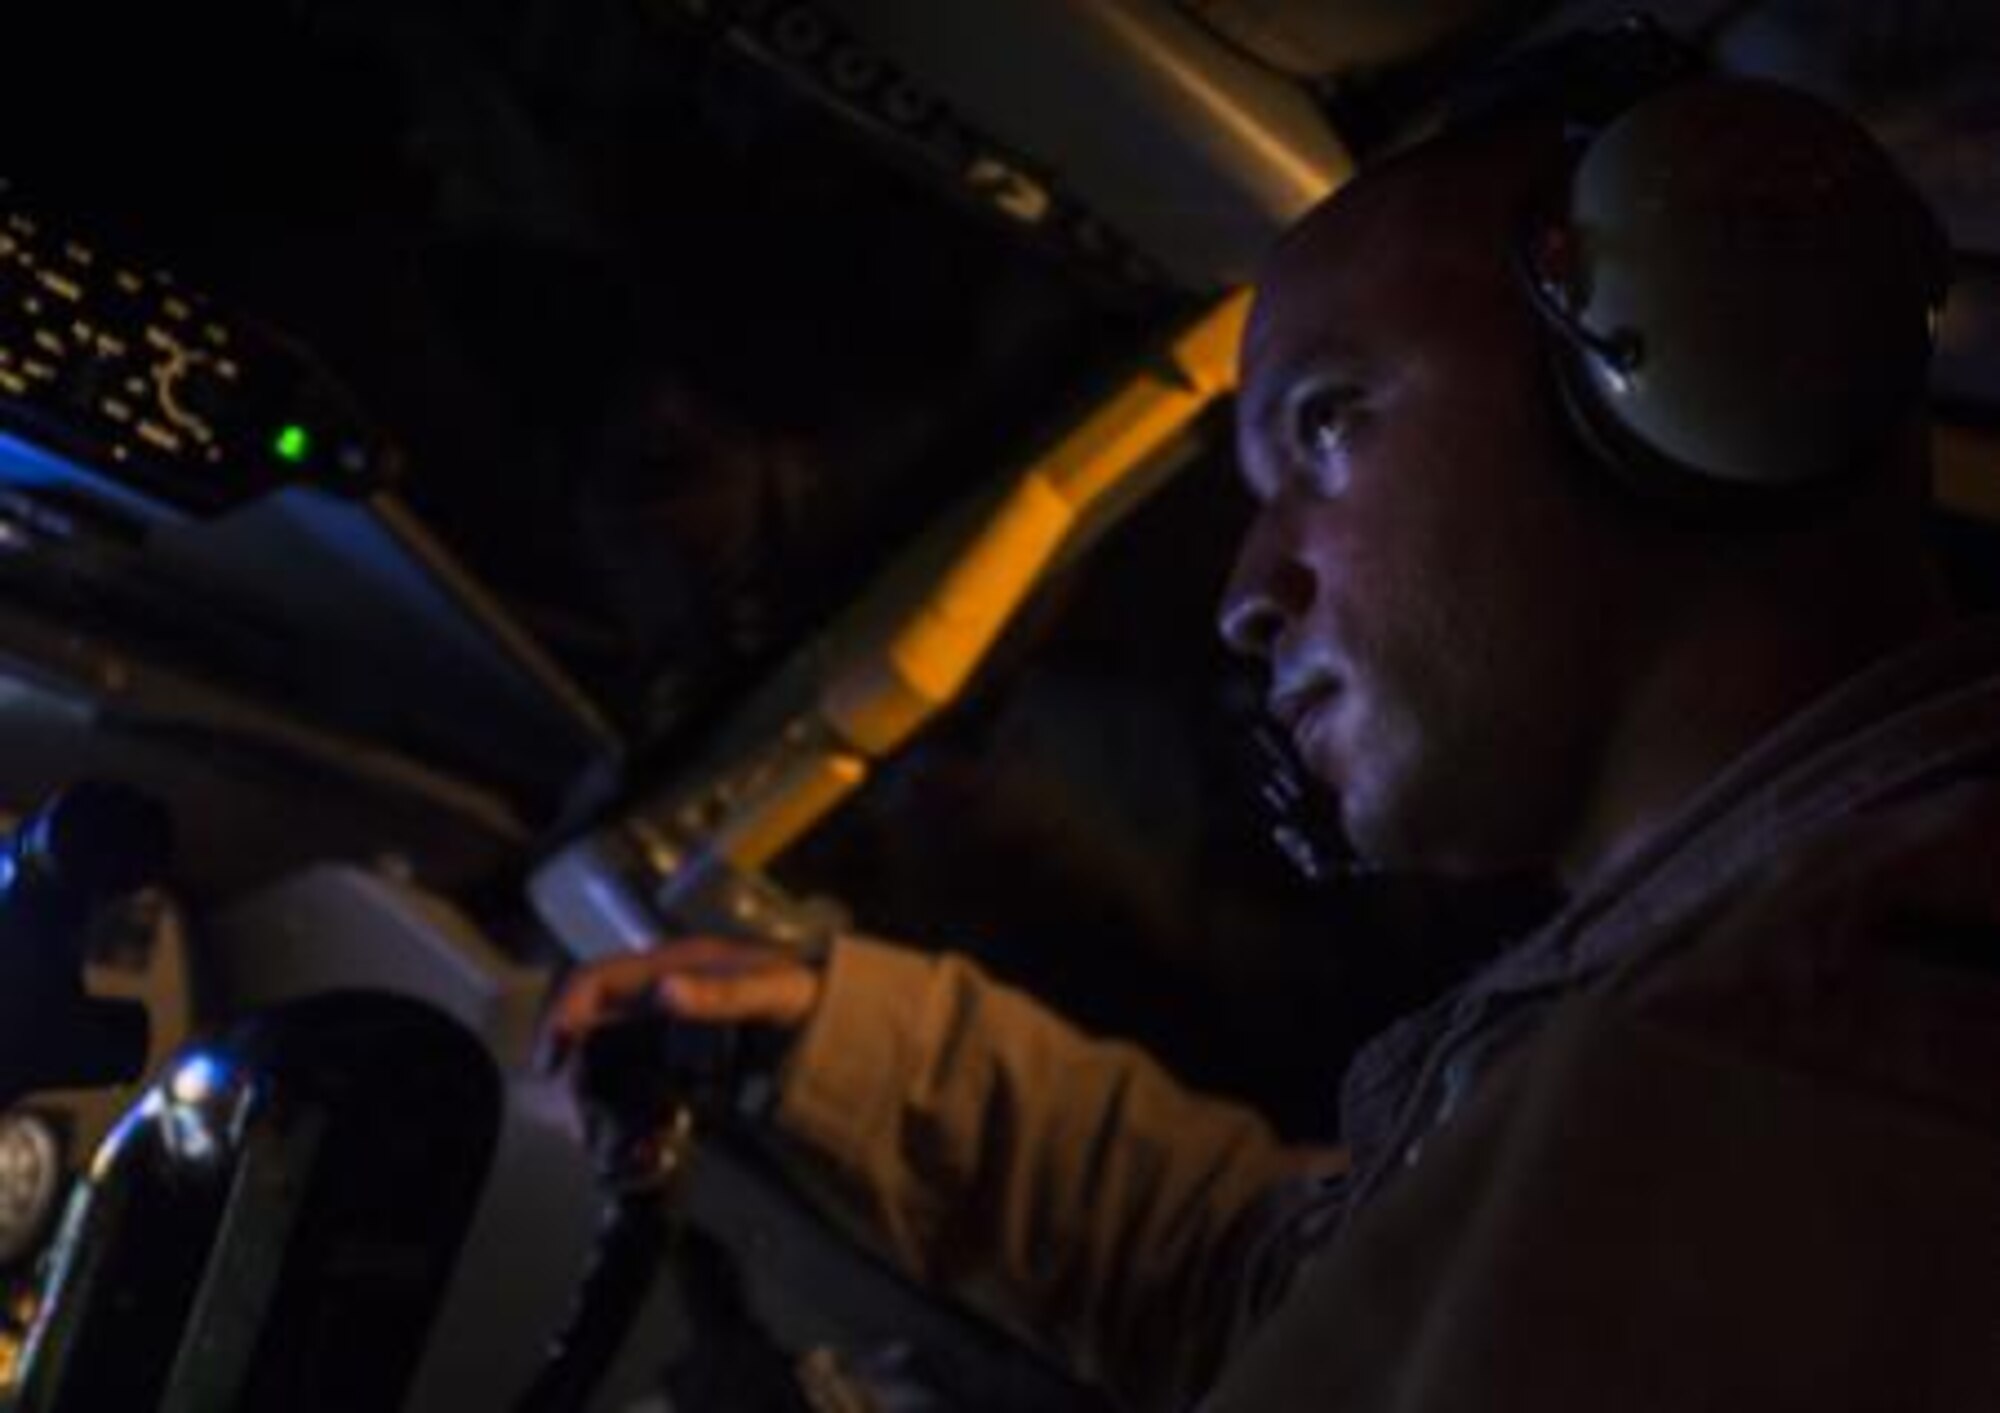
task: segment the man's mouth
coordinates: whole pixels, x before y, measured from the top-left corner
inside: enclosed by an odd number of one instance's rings
[[[1274,689],[1267,701],[1267,711],[1284,729],[1296,746],[1303,746],[1305,737],[1318,717],[1337,695],[1339,688],[1337,680],[1327,677],[1316,677],[1310,680]]]

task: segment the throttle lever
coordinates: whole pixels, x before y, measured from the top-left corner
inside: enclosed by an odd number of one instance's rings
[[[599,1377],[621,1348],[679,1231],[679,1196],[694,1153],[699,1121],[728,1106],[742,1060],[743,1040],[735,1028],[677,1024],[660,1016],[644,1016],[607,1025],[589,1034],[578,1052],[578,1090],[583,1104],[588,1140],[604,1199],[590,1265],[584,1275],[569,1318],[538,1378],[518,1406],[518,1413],[568,1413],[585,1407]]]

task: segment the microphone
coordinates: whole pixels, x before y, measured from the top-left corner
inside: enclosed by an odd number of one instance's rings
[[[1328,792],[1309,777],[1291,744],[1280,731],[1263,720],[1248,727],[1257,758],[1259,801],[1270,816],[1269,837],[1282,855],[1308,883],[1318,886],[1365,877],[1376,871],[1347,838],[1336,807]]]

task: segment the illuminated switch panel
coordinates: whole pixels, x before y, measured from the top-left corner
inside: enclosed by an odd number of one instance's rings
[[[283,485],[304,483],[355,496],[379,489],[392,472],[393,453],[331,377],[304,352],[275,334],[225,313],[168,275],[86,242],[25,208],[0,180],[0,431],[79,464],[116,485],[126,500],[195,516],[219,513]]]

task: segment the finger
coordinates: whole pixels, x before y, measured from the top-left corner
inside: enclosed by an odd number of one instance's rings
[[[711,936],[677,938],[647,952],[618,955],[593,962],[573,972],[545,1016],[535,1061],[545,1073],[562,1063],[578,1041],[597,1027],[651,1006],[666,1004],[659,985],[666,976],[684,973],[729,977],[800,967],[798,962],[779,949],[741,940]],[[795,982],[772,993],[777,1012],[770,1023],[785,1024],[784,1016],[799,1008],[801,991]],[[808,1010],[817,988],[809,984],[803,1006]],[[762,1007],[754,992],[750,1006]]]
[[[567,979],[543,1017],[536,1058],[538,1067],[546,1073],[562,1063],[576,1043],[587,1033],[615,1017],[655,1003],[658,963],[651,954],[633,954],[601,960],[576,970]]]
[[[782,963],[732,975],[674,973],[661,978],[658,991],[660,1003],[676,1018],[710,1024],[758,1023],[790,1029],[803,1023],[817,1003],[820,985],[818,973],[800,963]]]
[[[654,954],[631,954],[594,962],[571,973],[550,1010],[547,1023],[552,1030],[574,1033],[600,1021],[605,1014],[650,998],[661,965]]]
[[[651,950],[605,958],[574,971],[551,1013],[552,1024],[574,1031],[596,1025],[609,1015],[624,1013],[636,1003],[651,1002],[659,977],[680,970],[731,972],[753,969],[783,960],[768,950],[728,939],[704,936],[676,939]]]

